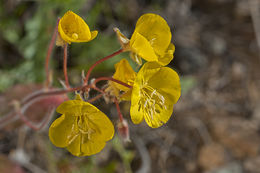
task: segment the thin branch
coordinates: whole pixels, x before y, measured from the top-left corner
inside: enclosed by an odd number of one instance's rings
[[[117,55],[123,52],[123,49],[119,49],[119,50],[113,53],[112,54],[105,57],[99,60],[89,68],[89,69],[84,80],[84,85],[88,84],[88,81],[91,73],[94,68],[99,64]]]
[[[19,119],[18,114],[17,116],[16,112],[13,111],[9,113],[8,114],[3,116],[2,118],[1,116],[0,123],[0,129],[4,128],[5,126]]]
[[[97,100],[103,96],[103,94],[100,94],[88,100],[87,102],[91,103]]]
[[[55,28],[53,32],[51,40],[49,44],[45,61],[45,71],[46,77],[45,81],[45,85],[48,89],[50,82],[50,78],[49,67],[49,63],[51,55],[54,45],[55,41],[58,31],[58,27],[59,21],[60,19],[58,18]]]
[[[114,103],[115,103],[118,114],[120,122],[123,123],[123,118],[122,114],[120,110],[119,103],[117,99],[118,98],[114,98]]]
[[[71,92],[80,90],[89,88],[90,86],[88,85],[84,85],[86,86],[81,86],[73,88],[63,89],[59,89],[47,90],[43,90],[37,91],[33,93],[26,97],[26,99],[23,99],[21,103],[21,104],[25,104],[30,101],[38,97],[42,97],[52,95],[58,95],[65,94]]]
[[[55,108],[51,109],[51,111],[48,111],[46,115],[47,115],[46,117],[41,123],[37,124],[32,123],[21,111],[18,111],[18,114],[21,119],[28,127],[32,128],[32,129],[37,131],[41,129],[47,124],[50,119],[51,115],[53,115],[54,109]]]
[[[119,80],[115,79],[111,77],[100,77],[96,79],[95,80],[93,83],[93,85],[96,85],[97,82],[105,80],[109,80],[115,82],[124,86],[128,88],[132,88],[133,87]]]
[[[63,68],[65,80],[66,87],[69,88],[70,88],[69,83],[67,72],[67,57],[68,49],[67,51],[68,46],[67,42],[64,46],[64,53],[63,64]]]

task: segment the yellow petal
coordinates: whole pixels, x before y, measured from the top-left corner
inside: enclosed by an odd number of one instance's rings
[[[123,82],[130,85],[134,85],[133,84],[134,79],[135,81],[136,73],[132,68],[126,59],[122,59],[121,61],[114,65],[116,70],[113,76],[113,78],[114,78]],[[119,90],[123,91],[127,91],[130,89],[122,85],[115,82],[113,82],[114,84]]]
[[[82,142],[82,135],[80,135],[67,147],[66,147],[69,152],[75,156],[79,157],[82,156],[89,156],[95,154],[99,152],[104,148],[106,143],[102,141],[94,141],[88,140],[87,142],[83,143]]]
[[[143,36],[150,44],[158,55],[163,55],[168,47],[170,43],[171,39],[171,33],[170,28],[165,20],[160,16],[156,14],[148,13],[143,15],[138,19],[134,33],[135,32],[136,32]],[[132,35],[134,36],[135,33]]]
[[[82,148],[82,151],[86,157],[87,156],[92,155],[98,153],[105,147],[106,143],[107,142],[99,141],[88,141],[87,143],[83,144],[81,150]]]
[[[137,98],[136,100],[137,96],[135,97],[133,97],[133,93],[134,94],[132,91],[131,104],[130,113],[132,122],[135,124],[138,124],[142,122],[144,118],[144,113],[140,112],[141,108],[140,110],[140,105],[138,103]]]
[[[171,43],[163,56],[160,56],[158,59],[158,63],[164,66],[168,65],[173,58],[173,55],[175,50],[175,46]]]
[[[180,81],[178,74],[175,71],[168,67],[160,67],[158,71],[151,76],[148,82],[148,84],[154,88],[155,89],[166,95],[168,95],[167,96],[172,104],[176,104],[181,94],[181,90]],[[148,63],[147,66],[149,65]],[[147,68],[149,68],[148,66]]]
[[[92,31],[91,32],[91,36],[90,40],[87,41],[90,41],[96,38],[96,37],[98,33],[98,31],[96,30]]]
[[[155,53],[154,49],[150,43],[144,36],[139,33],[135,31],[130,41],[131,50],[135,53],[137,54],[147,61],[158,61],[158,58],[156,54]]]
[[[77,116],[81,116],[84,112],[85,111],[87,111],[85,105],[88,105],[87,102],[86,102],[79,100],[69,100],[64,102],[60,105],[58,107],[56,110],[58,113],[69,115]]]
[[[75,156],[83,156],[83,153],[81,151],[81,135],[79,133],[79,135],[74,137],[76,138],[66,147],[69,152]]]
[[[174,104],[177,102],[180,96],[181,90],[178,74],[173,70],[167,67],[162,67],[156,63],[146,62],[138,73],[136,79],[134,83],[133,88],[131,99],[131,104],[130,113],[132,121],[136,124],[140,123],[144,118],[146,122],[150,127],[155,128],[159,127],[168,121],[171,116],[173,109]]]
[[[94,110],[91,111],[91,113],[84,115],[87,117],[89,124],[88,124],[90,129],[94,131],[91,135],[90,138],[90,140],[107,141],[113,138],[114,134],[114,127],[112,123],[108,117],[102,112],[93,106]]]
[[[72,116],[68,116],[62,115],[62,116],[56,119],[51,125],[49,129],[49,137],[51,141],[55,146],[60,147],[65,147],[69,144],[70,140],[69,136],[73,135],[73,123],[75,119],[76,118]]]
[[[95,38],[97,34],[97,30],[92,33],[90,31],[89,27],[81,17],[71,11],[68,11],[68,12],[64,14],[64,16],[60,19],[58,27],[58,30],[61,37],[64,41],[70,44],[72,42],[87,42]]]

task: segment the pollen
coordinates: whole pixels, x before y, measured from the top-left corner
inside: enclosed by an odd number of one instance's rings
[[[78,34],[77,33],[73,33],[72,36],[72,38],[76,40],[77,38],[78,40]]]

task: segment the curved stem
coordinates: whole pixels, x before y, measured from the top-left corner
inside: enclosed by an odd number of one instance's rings
[[[105,57],[99,60],[89,68],[89,69],[84,80],[84,85],[88,84],[88,82],[90,75],[92,71],[96,66],[104,61],[106,61],[106,60],[111,58],[123,52],[123,49],[119,49],[119,50],[113,53],[112,54]]]
[[[69,88],[70,86],[69,87],[69,82],[67,72],[67,49],[68,45],[67,42],[64,46],[64,53],[63,64],[63,68],[65,80],[66,87]]]
[[[4,128],[3,127],[11,122],[12,122],[12,121],[16,116],[16,112],[13,111],[11,112],[6,115],[1,116],[0,121],[0,129]]]
[[[105,80],[109,80],[117,83],[129,88],[132,88],[132,86],[125,83],[119,80],[115,79],[111,77],[100,77],[96,79],[95,80],[93,84],[96,85],[97,82]]]
[[[51,55],[54,45],[58,30],[58,26],[59,22],[60,19],[58,18],[54,31],[52,35],[51,42],[50,40],[49,46],[48,48],[46,57],[45,62],[45,75],[46,73],[45,86],[48,87],[49,87],[50,79],[49,67],[49,63]]]
[[[93,89],[103,94],[105,94],[107,93],[103,90],[99,88],[94,85],[95,86],[90,87]]]
[[[86,86],[81,86],[73,88],[63,89],[50,90],[44,91],[44,90],[40,92],[36,92],[31,95],[25,99],[23,100],[22,100],[21,104],[25,104],[30,101],[38,97],[42,97],[52,95],[59,95],[64,94],[75,91],[89,88],[91,87],[88,85],[84,85]]]
[[[103,96],[103,94],[100,94],[88,100],[86,101],[90,103],[91,103],[97,100]]]
[[[120,122],[123,122],[123,118],[122,114],[120,110],[119,103],[116,97],[114,100],[114,102],[116,106],[119,118]]]
[[[45,118],[41,123],[37,124],[37,125],[30,121],[24,114],[19,111],[17,113],[22,121],[29,127],[32,128],[32,129],[38,131],[36,130],[41,130],[48,122],[50,120],[51,114],[52,116],[55,109],[54,108],[50,111],[47,111],[47,115],[46,113],[47,116]]]

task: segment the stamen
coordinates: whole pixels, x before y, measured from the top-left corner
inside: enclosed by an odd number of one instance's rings
[[[73,33],[72,36],[72,38],[76,40],[77,38],[78,40],[78,34],[77,33]]]
[[[152,121],[154,119],[154,115],[159,114],[161,109],[167,109],[167,107],[165,105],[165,98],[155,89],[150,86],[146,83],[146,85],[145,83],[140,91],[141,98],[139,102],[140,104],[139,111],[141,107],[142,109],[142,110],[150,116]]]
[[[155,40],[157,39],[155,38],[153,38],[149,41],[151,45],[153,45]]]

